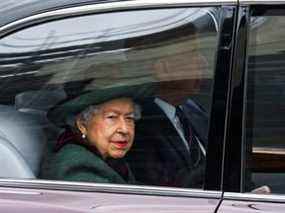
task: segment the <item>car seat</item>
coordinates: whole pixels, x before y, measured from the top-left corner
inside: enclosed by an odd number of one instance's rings
[[[17,110],[12,106],[0,105],[0,168],[0,178],[6,177],[13,178],[34,178],[38,175],[40,166],[41,159],[44,147],[46,142],[46,138],[42,129],[41,122],[38,117],[33,114],[21,112]]]

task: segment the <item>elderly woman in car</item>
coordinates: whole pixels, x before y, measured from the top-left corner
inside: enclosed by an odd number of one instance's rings
[[[67,120],[69,115],[75,115],[74,125],[66,127],[65,131],[60,136],[56,144],[51,160],[46,162],[42,174],[42,178],[75,181],[83,181],[103,183],[134,183],[134,178],[124,158],[127,153],[131,148],[134,140],[135,130],[135,122],[140,116],[140,107],[133,101],[141,95],[138,89],[128,88],[110,89],[88,93],[75,99],[55,107],[48,115],[51,119],[58,124],[62,124],[62,120]]]

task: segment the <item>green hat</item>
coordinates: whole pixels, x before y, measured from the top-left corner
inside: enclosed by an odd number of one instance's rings
[[[98,105],[113,99],[122,98],[127,97],[125,98],[130,98],[135,102],[139,103],[145,98],[153,96],[153,86],[150,84],[145,84],[141,85],[123,86],[118,86],[107,88],[98,88],[91,91],[86,92],[74,98],[63,101],[56,105],[50,109],[47,115],[50,121],[51,121],[58,126],[65,126],[71,122],[67,122],[71,119],[74,119],[75,116],[84,110],[91,105]]]

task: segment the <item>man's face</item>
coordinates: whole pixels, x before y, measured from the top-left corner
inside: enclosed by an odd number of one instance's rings
[[[110,157],[115,158],[120,158],[124,157],[131,147],[133,143],[134,137],[135,126],[134,113],[134,104],[131,99],[127,98],[122,98],[118,99],[114,99],[110,101],[103,103],[98,110],[91,119],[86,126],[79,126],[80,131],[85,134],[89,142],[93,145],[95,145],[98,150],[103,157],[104,158]]]
[[[155,78],[159,83],[158,91],[157,92],[159,97],[170,103],[174,105],[178,105],[183,103],[186,98],[197,92],[200,87],[201,73],[202,72],[201,65],[205,64],[200,56],[191,52],[182,53],[162,58],[155,63],[153,67],[153,73]]]

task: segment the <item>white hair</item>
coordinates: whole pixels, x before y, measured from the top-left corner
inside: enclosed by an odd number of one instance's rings
[[[77,119],[79,120],[85,125],[89,123],[89,122],[92,118],[100,109],[101,105],[91,105],[85,109],[76,116],[76,121]],[[139,120],[141,117],[141,106],[139,104],[135,103],[134,104],[134,117],[135,121]]]

